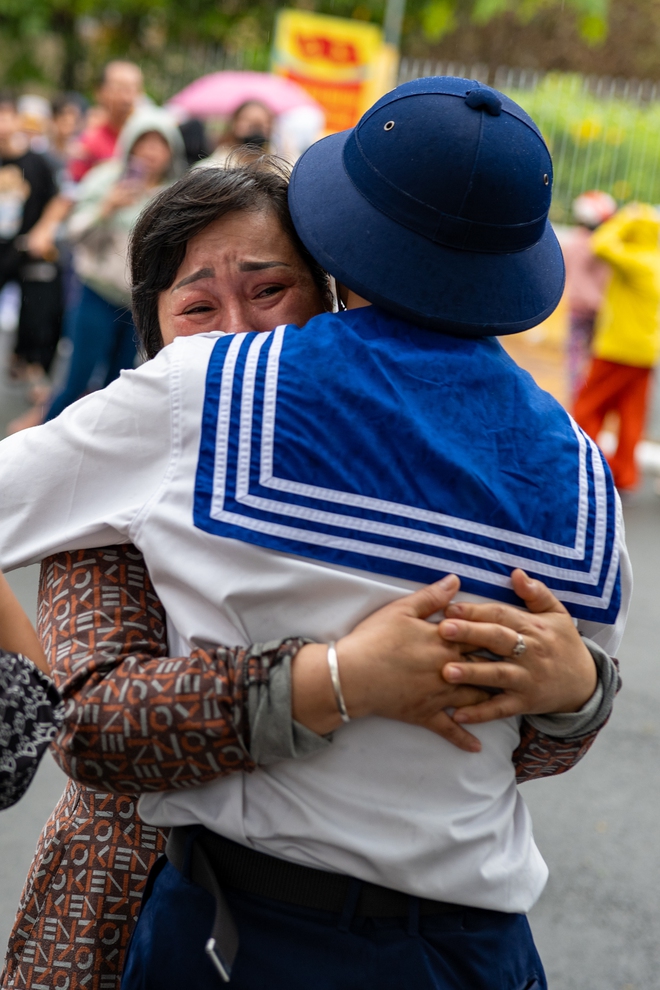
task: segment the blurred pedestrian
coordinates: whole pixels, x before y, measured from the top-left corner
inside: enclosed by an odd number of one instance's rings
[[[77,182],[95,165],[113,156],[120,132],[135,109],[143,92],[143,80],[142,73],[138,65],[127,61],[112,61],[105,66],[96,95],[97,101],[104,112],[105,119],[84,131],[80,138],[77,152],[70,162],[69,166],[72,179]]]
[[[126,262],[130,232],[144,205],[165,185],[177,178],[183,169],[183,142],[176,124],[165,111],[154,108],[137,112],[127,124],[120,138],[118,153],[112,160],[97,166],[87,174],[79,188],[78,201],[69,221],[68,230],[73,245],[74,267],[82,286],[82,295],[72,321],[73,352],[66,380],[47,412],[46,419],[53,419],[67,406],[93,387],[102,387],[117,377],[121,369],[133,367],[136,357],[135,333],[130,311],[130,287],[127,279]]]
[[[50,102],[42,96],[28,93],[19,97],[17,101],[17,110],[20,120],[20,127],[27,140],[31,150],[42,153],[47,152],[49,145],[49,132],[51,124],[52,114]]]
[[[80,94],[73,92],[58,95],[51,104],[52,113],[49,148],[47,153],[55,169],[60,191],[65,187],[70,178],[67,171],[69,162],[78,149],[78,139],[85,120],[86,100]]]
[[[594,440],[598,437],[606,414],[616,412],[619,419],[617,450],[609,459],[616,486],[623,491],[633,490],[639,481],[634,449],[642,437],[647,413],[649,380],[660,351],[660,248],[659,244],[660,218],[656,209],[643,204],[630,204],[605,223],[592,235],[591,246],[596,257],[608,263],[611,273],[602,308],[597,318],[592,359],[587,379],[577,396],[574,415],[578,423]]]
[[[10,365],[10,376],[36,382],[49,370],[60,334],[62,313],[61,280],[55,253],[35,254],[29,251],[29,233],[56,196],[57,190],[52,168],[44,155],[30,149],[28,140],[22,130],[16,102],[11,94],[0,94],[0,287],[11,281],[17,281],[21,288],[21,304],[17,340]]]
[[[272,135],[272,149],[273,153],[289,162],[293,165],[304,152],[316,141],[322,137],[326,126],[325,114],[320,106],[310,105],[302,105],[279,114],[275,120]]]
[[[601,306],[609,275],[609,268],[606,262],[595,256],[591,247],[591,236],[594,230],[615,213],[617,208],[615,200],[606,193],[595,190],[579,195],[573,202],[573,213],[576,223],[569,238],[562,246],[566,268],[566,292],[569,310],[568,364],[570,395],[573,403],[586,377],[590,360],[595,318]]]
[[[31,256],[46,258],[57,264],[61,285],[62,332],[67,338],[70,334],[65,315],[73,313],[79,301],[81,288],[73,270],[71,250],[62,224],[53,226],[50,218],[53,213],[59,214],[62,203],[68,210],[68,205],[75,197],[74,184],[68,174],[68,162],[84,120],[84,113],[88,102],[79,94],[72,92],[59,95],[51,104],[52,114],[49,130],[48,146],[45,156],[53,172],[58,192],[45,209],[41,217],[26,237],[26,245]],[[45,379],[31,387],[28,394],[32,407],[9,423],[6,429],[8,435],[42,422],[45,406],[51,398],[52,386],[50,380]]]
[[[225,131],[216,149],[204,163],[211,165],[224,165],[234,150],[248,146],[259,151],[268,151],[273,129],[274,115],[262,102],[251,100],[240,105],[234,112],[230,118]]]
[[[72,209],[75,198],[74,184],[79,183],[88,171],[96,165],[111,158],[115,152],[119,135],[143,95],[143,77],[138,65],[126,61],[112,61],[105,66],[96,95],[98,106],[90,108],[87,114],[88,120],[94,119],[93,124],[86,127],[69,155],[67,174],[68,181],[61,184],[60,193],[52,202],[30,235],[29,248],[33,254],[45,256],[54,248],[58,230]]]
[[[205,123],[201,119],[193,118],[179,122],[179,128],[184,143],[186,160],[189,167],[210,156],[211,148],[206,131]]]

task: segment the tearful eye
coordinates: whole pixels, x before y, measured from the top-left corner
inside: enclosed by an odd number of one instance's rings
[[[209,305],[203,304],[199,304],[199,305],[192,307],[184,312],[182,315],[186,316],[190,315],[194,315],[199,313],[203,313],[212,312],[214,308]]]
[[[258,298],[263,297],[271,297],[284,290],[285,286],[281,285],[272,285],[274,286],[269,286],[262,290],[258,294]]]

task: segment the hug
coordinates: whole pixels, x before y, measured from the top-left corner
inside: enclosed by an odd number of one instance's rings
[[[52,421],[0,443],[0,564],[4,570],[43,560],[39,632],[65,709],[54,752],[73,780],[44,833],[12,938],[5,979],[15,987],[54,980],[65,962],[71,985],[132,988],[217,987],[227,981],[237,988],[484,988],[547,987],[526,917],[548,879],[516,781],[563,771],[580,759],[608,718],[619,683],[613,656],[621,641],[632,588],[619,501],[604,457],[561,407],[506,355],[496,337],[534,327],[555,309],[564,287],[563,260],[548,218],[552,189],[551,157],[534,122],[508,97],[468,79],[429,78],[402,85],[376,103],[353,130],[318,141],[297,162],[290,180],[269,160],[190,172],[152,201],[136,223],[131,250],[134,319],[147,361],[106,388],[81,399]],[[63,905],[92,894],[86,928],[64,911],[57,950],[44,933]],[[87,841],[89,855],[75,872],[62,851]]]

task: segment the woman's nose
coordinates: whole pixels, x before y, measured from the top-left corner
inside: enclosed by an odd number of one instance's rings
[[[236,298],[229,300],[225,300],[224,316],[222,329],[228,333],[238,333],[259,330],[258,326],[254,325],[254,319],[249,307],[244,300]]]

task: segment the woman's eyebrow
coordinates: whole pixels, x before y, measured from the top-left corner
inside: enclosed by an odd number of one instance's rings
[[[198,270],[198,271],[183,279],[173,287],[172,291],[173,291],[201,279],[213,277],[215,276],[215,272],[213,268],[206,267]]]
[[[265,261],[261,262],[257,261],[253,262],[247,261],[239,263],[238,267],[240,272],[247,272],[258,271],[271,268],[280,267],[291,267],[290,265],[282,261],[273,260],[271,261]]]

